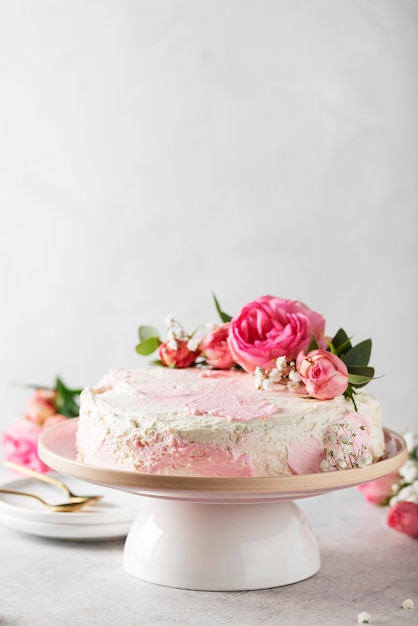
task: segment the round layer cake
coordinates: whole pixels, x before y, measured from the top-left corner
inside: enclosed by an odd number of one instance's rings
[[[218,370],[202,367],[180,369],[154,366],[144,369],[130,370],[115,369],[108,373],[96,387],[83,389],[80,399],[80,414],[77,435],[77,459],[90,465],[156,474],[213,477],[261,477],[311,473],[362,466],[379,460],[384,455],[384,438],[381,420],[381,406],[376,398],[360,389],[354,402],[342,395],[330,400],[318,400],[301,395],[278,383],[269,390],[256,388],[253,376],[238,370]]]

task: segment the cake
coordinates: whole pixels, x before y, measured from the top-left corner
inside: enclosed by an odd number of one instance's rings
[[[80,397],[80,411],[76,437],[77,460],[95,466],[153,474],[210,477],[251,477],[284,476],[363,467],[384,457],[384,440],[380,402],[363,388],[373,378],[374,370],[368,364],[372,343],[369,339],[355,346],[341,328],[332,339],[325,335],[325,319],[300,302],[265,296],[245,306],[235,318],[226,315],[214,300],[222,321],[199,334],[188,335],[172,316],[167,319],[167,339],[162,342],[153,326],[140,327],[137,351],[144,356],[158,350],[160,360],[141,369],[114,369],[107,373],[97,385],[83,390]]]
[[[359,393],[356,401],[358,412],[353,410],[351,400],[341,395],[334,399],[321,401],[301,397],[281,386],[271,390],[255,389],[253,378],[243,371],[212,370],[198,367],[182,369],[154,367],[129,371],[118,369],[109,372],[97,387],[85,389],[81,394],[80,415],[77,436],[78,460],[96,466],[157,474],[174,475],[234,477],[275,476],[321,472],[321,464],[326,460],[324,450],[335,446],[339,432],[343,441],[355,433],[352,456],[358,462],[366,450],[377,461],[384,453],[379,402],[371,394]]]

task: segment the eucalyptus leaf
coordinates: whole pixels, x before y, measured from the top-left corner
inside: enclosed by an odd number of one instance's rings
[[[136,352],[141,355],[146,356],[151,354],[158,348],[161,343],[160,338],[153,336],[147,338],[143,341],[136,345]]]
[[[159,337],[159,333],[157,329],[152,326],[148,325],[143,325],[138,328],[138,333],[140,341],[141,342],[142,342],[149,338],[154,337],[158,338]]]

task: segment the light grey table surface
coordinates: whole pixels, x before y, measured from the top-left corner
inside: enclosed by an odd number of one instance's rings
[[[132,626],[154,624],[160,626],[186,626],[190,624],[213,626],[232,624],[239,626],[291,625],[318,626],[355,624],[359,613],[366,610],[371,616],[371,624],[392,626],[418,624],[418,541],[388,528],[385,522],[385,511],[366,502],[357,489],[352,488],[298,501],[298,505],[307,515],[319,544],[322,564],[319,572],[311,578],[289,586],[253,591],[227,592],[203,592],[164,587],[141,581],[129,575],[122,567],[123,539],[101,542],[82,542],[45,539],[22,533],[0,525],[0,626]],[[415,601],[415,608],[407,611],[401,607],[407,597]],[[0,483],[10,479],[10,473],[0,470]]]

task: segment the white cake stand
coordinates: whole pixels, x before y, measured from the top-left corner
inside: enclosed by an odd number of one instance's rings
[[[371,481],[398,469],[407,459],[408,453],[404,440],[393,431],[385,429],[386,459],[365,468],[299,476],[259,478],[202,478],[152,475],[120,470],[107,469],[80,463],[75,460],[75,436],[78,419],[71,419],[50,428],[41,435],[38,448],[41,459],[50,467],[64,474],[90,482],[138,494],[138,514],[127,536],[123,558],[123,568],[133,576],[156,584],[186,589],[213,591],[251,590],[285,585],[303,580],[315,574],[320,568],[320,557],[317,542],[308,521],[293,500],[321,494]]]

